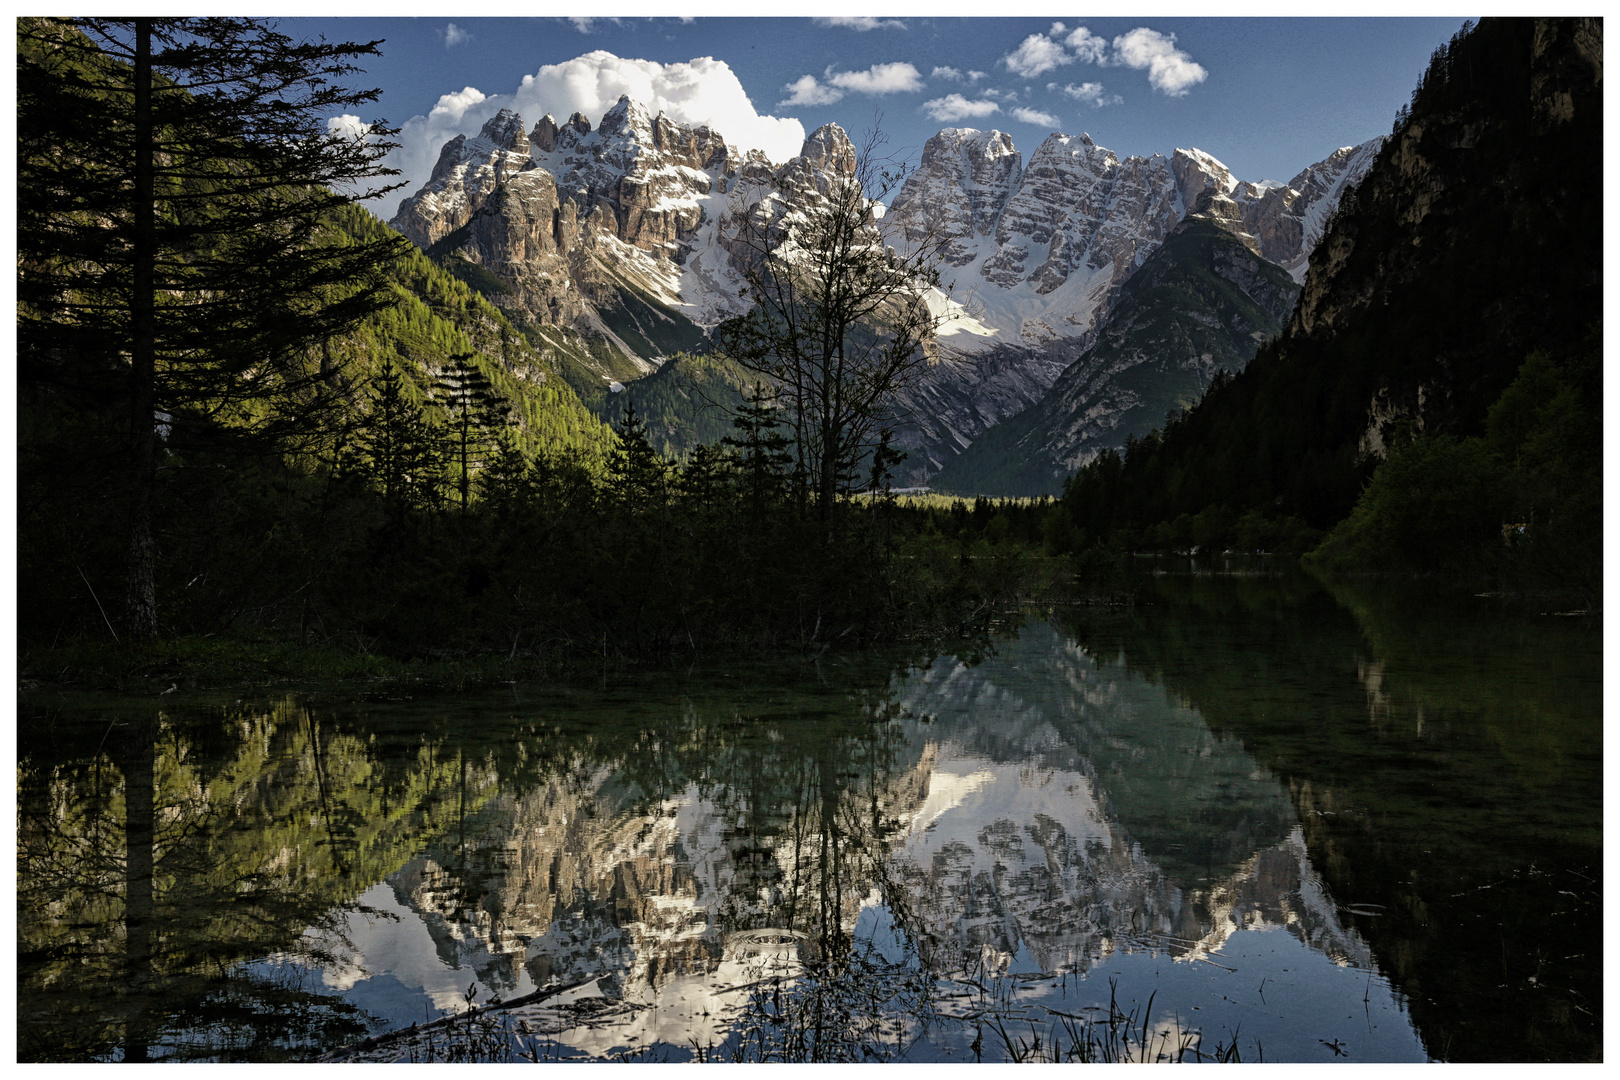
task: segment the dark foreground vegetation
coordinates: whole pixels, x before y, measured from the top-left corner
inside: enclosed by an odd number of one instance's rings
[[[387,125],[356,139],[326,130],[331,113],[366,107],[376,92],[341,89],[380,43],[299,44],[250,19],[23,21],[19,20],[19,364],[18,627],[25,682],[378,672],[380,664],[458,664],[460,672],[674,660],[721,648],[821,651],[894,638],[961,633],[1065,579],[1106,593],[1129,552],[1234,551],[1306,555],[1321,568],[1466,576],[1496,589],[1573,591],[1593,607],[1601,570],[1601,359],[1594,153],[1602,105],[1590,92],[1588,23],[1487,22],[1440,49],[1368,180],[1332,222],[1291,326],[1238,376],[1218,378],[1198,407],[1079,471],[1058,502],[900,504],[889,495],[895,396],[923,366],[930,316],[907,299],[932,270],[927,248],[896,262],[871,235],[867,161],[808,226],[751,217],[758,307],[716,330],[708,363],[725,404],[681,432],[649,431],[636,403],[667,413],[670,379],[624,395],[606,427],[562,376],[561,339],[518,330],[472,289],[360,210],[354,193],[386,183]],[[1411,240],[1402,231],[1414,197],[1444,191]]]
[[[763,216],[755,233],[762,305],[725,335],[759,385],[712,422],[678,468],[627,400],[614,431],[595,419],[565,378],[556,340],[519,331],[478,295],[357,208],[356,192],[385,193],[392,128],[372,123],[362,138],[327,128],[331,114],[368,106],[376,92],[343,88],[379,43],[296,43],[254,19],[19,20],[20,245],[19,632],[25,679],[175,677],[189,669],[374,671],[368,657],[605,665],[729,647],[820,649],[965,627],[1022,589],[1042,535],[1035,511],[907,511],[884,495],[894,454],[886,399],[921,366],[928,318],[903,302],[927,252],[898,264],[875,245],[859,175],[827,199],[823,218],[793,232]],[[777,254],[788,243],[812,254],[808,276]]]
[[[1487,19],[1438,49],[1370,171],[1327,226],[1290,325],[1237,375],[1218,375],[1199,405],[1117,453],[1105,453],[1071,479],[1064,500],[1085,538],[1128,549],[1240,548],[1308,552],[1326,569],[1465,575],[1511,589],[1565,589],[1595,597],[1601,580],[1602,270],[1602,26],[1597,19]]]
[[[887,497],[840,501],[829,522],[809,511],[771,451],[771,427],[749,431],[746,416],[735,446],[703,447],[679,468],[652,450],[632,412],[601,474],[579,455],[524,454],[509,446],[493,456],[461,501],[443,461],[457,446],[405,408],[382,402],[354,434],[358,444],[389,448],[349,462],[223,461],[209,454],[168,452],[157,494],[158,586],[165,646],[133,642],[118,622],[119,507],[85,484],[85,495],[41,492],[76,529],[58,545],[26,544],[22,624],[25,675],[51,680],[60,668],[150,671],[160,681],[170,669],[255,670],[212,641],[233,638],[272,675],[303,663],[334,674],[377,673],[367,654],[428,661],[484,655],[501,665],[567,662],[591,671],[606,663],[663,660],[728,647],[821,651],[895,636],[956,633],[1041,585],[1058,567],[1042,545],[1049,504],[906,507]]]

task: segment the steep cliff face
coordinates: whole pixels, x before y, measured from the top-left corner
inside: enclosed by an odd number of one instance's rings
[[[905,394],[899,411],[907,419],[896,431],[895,444],[908,454],[894,469],[894,484],[899,487],[930,486],[937,474],[995,426],[1014,417],[1043,398],[1078,351],[1072,342],[1059,341],[1039,350],[1003,344],[966,355],[948,348],[941,351],[940,357]]]
[[[702,341],[702,328],[742,311],[742,284],[728,222],[738,211],[738,185],[762,187],[772,194],[765,205],[784,208],[802,204],[826,188],[831,171],[853,168],[854,149],[837,125],[827,125],[807,138],[801,155],[778,167],[754,152],[742,156],[709,127],[679,125],[623,96],[595,127],[579,113],[560,125],[547,114],[525,135],[523,117],[504,109],[471,140],[461,135],[446,144],[431,179],[422,190],[403,200],[392,224],[509,311],[537,326],[572,328],[609,344],[619,359],[595,373],[602,383],[654,371],[662,356]]]
[[[1217,210],[1186,218],[1122,287],[1120,300],[1094,344],[1084,355],[1063,370],[1048,393],[1026,410],[997,424],[939,473],[933,485],[951,491],[997,495],[1057,494],[1066,475],[1107,449],[1121,447],[1164,423],[1166,413],[1196,404],[1218,370],[1241,371],[1263,341],[1278,334],[1291,312],[1299,289],[1282,268],[1259,257],[1254,236],[1233,233],[1232,202],[1206,196],[1200,202]]]
[[[1038,345],[1066,338],[1088,346],[1119,300],[1122,287],[1178,224],[1191,212],[1220,217],[1232,232],[1245,236],[1258,254],[1302,280],[1308,257],[1340,197],[1368,168],[1382,140],[1343,149],[1303,171],[1285,186],[1239,182],[1225,165],[1204,151],[1177,149],[1172,156],[1119,158],[1086,136],[1051,135],[1033,153],[1026,168],[1006,133],[947,128],[927,143],[918,168],[895,201],[892,212],[914,238],[930,230],[948,235],[944,276],[954,298],[999,332],[996,340]]]
[[[426,249],[464,224],[493,195],[502,182],[530,166],[530,141],[523,131],[521,116],[504,108],[471,139],[461,134],[444,144],[428,183],[418,192],[404,199],[391,225],[421,247]]]

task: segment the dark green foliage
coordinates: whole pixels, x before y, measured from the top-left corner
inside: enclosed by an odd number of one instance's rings
[[[615,423],[631,401],[647,426],[649,439],[661,447],[667,445],[673,456],[683,458],[697,447],[716,442],[730,431],[731,417],[743,400],[744,388],[756,380],[745,369],[722,355],[680,352],[670,357],[657,371],[626,383],[621,392],[601,395],[595,409],[605,422]]]
[[[723,437],[722,443],[736,451],[748,503],[757,512],[766,504],[782,497],[790,480],[793,457],[790,451],[790,441],[784,430],[785,426],[773,393],[756,383],[733,415],[734,434]]]
[[[402,245],[396,236],[362,244],[331,236],[334,214],[354,200],[343,192],[390,173],[379,161],[394,145],[384,124],[366,139],[329,133],[328,116],[374,102],[378,92],[346,89],[356,58],[376,54],[376,43],[296,42],[259,20],[212,17],[183,19],[19,19],[19,348],[23,380],[69,407],[116,405],[125,414],[117,486],[124,499],[126,592],[120,608],[131,635],[151,639],[158,631],[154,513],[160,445],[229,444],[235,451],[271,454],[317,444],[341,394],[319,345],[391,303],[381,270]]]
[[[1262,348],[1244,372],[1211,390],[1197,407],[1158,434],[1131,445],[1123,462],[1098,459],[1068,485],[1066,501],[1088,537],[1129,545],[1151,541],[1151,530],[1218,507],[1324,531],[1348,517],[1382,460],[1380,449],[1399,445],[1414,432],[1451,438],[1415,451],[1379,485],[1373,499],[1393,512],[1393,499],[1407,483],[1444,483],[1434,497],[1460,513],[1452,538],[1479,537],[1475,500],[1457,470],[1490,464],[1465,443],[1486,436],[1493,408],[1518,376],[1522,360],[1543,349],[1553,357],[1577,355],[1601,317],[1601,23],[1582,19],[1488,19],[1439,51],[1391,139],[1358,190],[1346,196],[1315,255],[1298,314],[1281,340]],[[1584,450],[1556,437],[1563,462],[1595,461],[1596,427],[1571,398],[1503,408],[1589,440]],[[1427,540],[1390,521],[1376,529],[1380,547],[1347,546],[1341,533],[1333,547],[1388,553],[1388,543],[1417,545],[1399,557],[1403,565],[1453,565],[1432,543],[1446,529],[1417,522]],[[1509,508],[1525,477],[1491,467],[1495,528],[1526,511]],[[1558,515],[1591,540],[1591,525],[1575,526],[1570,511]],[[1401,514],[1422,516],[1417,496]],[[1570,490],[1594,485],[1565,474]]]
[[[1595,594],[1601,585],[1602,494],[1601,475],[1601,340],[1595,336],[1575,357],[1561,362],[1540,350],[1526,359],[1519,374],[1490,411],[1484,436],[1464,438],[1446,435],[1422,437],[1395,449],[1374,473],[1351,514],[1312,556],[1322,566],[1349,569],[1500,572]]]
[[[629,403],[617,428],[619,446],[611,456],[608,465],[608,486],[615,499],[631,509],[661,508],[667,505],[671,472],[669,462],[649,443],[645,425]]]
[[[433,396],[439,400],[449,416],[444,447],[453,472],[461,506],[465,509],[469,501],[474,473],[485,465],[488,456],[495,452],[498,433],[507,427],[511,411],[510,405],[480,369],[469,364],[474,353],[453,355],[433,389]]]
[[[406,510],[438,507],[442,493],[446,451],[443,433],[425,421],[420,405],[405,394],[399,376],[390,362],[385,361],[373,393],[369,410],[359,424],[355,442],[357,451],[346,470],[367,480],[380,495],[391,516],[398,517]]]
[[[1448,568],[1463,569],[1503,543],[1503,521],[1508,495],[1500,461],[1481,440],[1439,434],[1394,449],[1374,473],[1350,517],[1334,533],[1326,550],[1342,547],[1338,563],[1374,569],[1432,571]]]

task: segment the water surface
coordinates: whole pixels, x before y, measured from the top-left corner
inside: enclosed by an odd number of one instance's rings
[[[1130,606],[1046,610],[984,646],[956,656],[911,652],[765,666],[717,663],[566,688],[517,685],[475,694],[421,696],[407,686],[142,702],[24,696],[19,737],[19,1053],[23,1060],[300,1059],[477,1004],[580,983],[618,1005],[595,1024],[555,1025],[543,1035],[552,1056],[726,1057],[759,1025],[761,975],[785,976],[789,994],[825,994],[865,1028],[822,1039],[825,1054],[924,1060],[999,1060],[1114,1002],[1174,1046],[1195,1038],[1270,1061],[1581,1060],[1601,1054],[1601,725],[1598,633],[1579,621],[1491,604],[1321,586],[1297,577],[1164,574],[1144,580]]]

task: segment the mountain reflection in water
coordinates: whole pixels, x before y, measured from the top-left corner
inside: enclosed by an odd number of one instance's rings
[[[1159,1030],[1196,1031],[1272,1060],[1422,1060],[1431,1053],[1361,926],[1374,925],[1391,898],[1373,891],[1336,899],[1313,863],[1322,796],[1254,759],[1238,731],[1217,732],[1175,684],[1132,665],[1115,627],[1034,622],[981,655],[768,672],[755,679],[637,678],[605,690],[540,690],[449,702],[199,707],[122,721],[151,729],[151,750],[108,713],[58,715],[64,734],[23,741],[19,829],[20,1045],[24,1059],[305,1056],[467,1006],[579,984],[626,1005],[604,1022],[548,1029],[558,1051],[602,1058],[652,1045],[669,1059],[737,1045],[743,1012],[764,976],[881,972],[868,978],[874,1008],[899,1009],[888,1050],[911,1060],[997,1058],[986,1015],[1050,1025],[1117,999]],[[1371,657],[1346,654],[1351,688],[1365,695]]]

